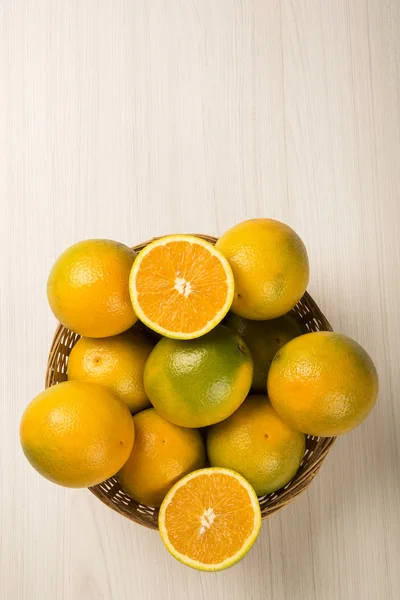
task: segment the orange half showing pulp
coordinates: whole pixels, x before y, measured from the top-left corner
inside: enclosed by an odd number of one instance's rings
[[[257,538],[261,525],[261,513],[259,503],[255,492],[248,482],[240,475],[232,470],[221,468],[206,468],[191,473],[176,483],[167,494],[161,506],[159,516],[159,528],[162,540],[168,551],[178,560],[188,566],[202,571],[219,571],[234,565],[247,553]]]
[[[191,235],[171,235],[156,240],[148,245],[140,252],[133,265],[130,276],[130,295],[135,312],[139,319],[152,329],[167,337],[181,339],[192,339],[205,334],[217,325],[227,313],[232,303],[234,292],[234,281],[231,268],[226,258],[210,243]]]

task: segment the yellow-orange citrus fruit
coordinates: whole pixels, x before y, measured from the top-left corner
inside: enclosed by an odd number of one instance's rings
[[[32,466],[43,476],[53,482],[68,487],[88,487],[98,484],[112,476],[119,470],[129,457],[134,440],[134,426],[132,417],[127,406],[106,389],[97,385],[74,381],[61,383],[42,392],[27,406],[22,418],[20,428],[20,440],[25,455]]]
[[[248,394],[252,380],[253,366],[251,355],[246,345],[240,336],[226,327],[219,325],[212,331],[198,339],[185,341],[163,338],[155,347],[150,355],[145,367],[144,378],[145,388],[149,399],[160,415],[172,423],[184,427],[204,427],[227,418],[238,408]]]
[[[283,487],[293,478],[301,463],[305,449],[305,435],[293,429],[282,420],[273,408],[265,395],[254,395],[248,397],[235,413],[224,421],[209,428],[207,438],[207,453],[211,466],[229,468],[238,472],[247,479],[259,496],[271,493]]]
[[[290,340],[303,334],[301,326],[292,315],[287,315],[274,319],[262,321],[254,321],[241,317],[230,312],[224,320],[224,325],[235,331],[243,338],[251,353],[254,366],[253,379],[251,389],[252,393],[266,393],[267,379],[268,373],[273,359],[278,350]]]
[[[126,332],[106,338],[80,338],[71,351],[68,362],[68,379],[97,383],[107,388],[127,404],[132,413],[138,412],[150,406],[144,387],[143,376],[146,361],[154,345],[144,334],[134,327]]]
[[[219,571],[232,566],[242,559],[255,542],[261,527],[261,512],[256,494],[248,482],[239,474],[228,469],[206,468],[189,474],[174,485],[165,498],[160,509],[159,518],[159,528],[161,537],[168,551],[183,564],[202,571]]]
[[[350,431],[361,423],[369,414],[376,402],[378,391],[378,375],[373,361],[364,349],[353,340],[341,334],[330,332],[316,332],[304,335],[289,342],[278,352],[273,361],[268,376],[268,392],[271,403],[280,416],[290,425],[300,431],[317,436],[334,436]]]
[[[151,408],[137,414],[133,418],[135,425],[135,442],[129,458],[118,474],[117,478],[125,492],[140,503],[154,507],[159,507],[166,494],[175,482],[188,473],[205,465],[205,449],[203,440],[197,430],[178,427],[166,421]]]
[[[93,239],[80,242],[68,248],[56,261],[49,275],[47,290],[49,304],[56,318],[66,327],[83,336],[98,338],[115,335],[129,329],[137,319],[132,307],[129,294],[129,274],[136,255],[133,249],[115,241],[98,239]]]
[[[287,313],[294,307],[304,294],[309,281],[309,265],[306,249],[301,239],[289,226],[271,219],[253,219],[241,223],[233,227],[221,236],[216,246],[228,260],[232,268],[235,281],[235,293],[231,309],[235,313],[243,317],[254,320],[274,319]]]
[[[232,302],[234,290],[234,284],[232,271],[227,260],[213,245],[199,238],[189,235],[173,235],[156,240],[142,250],[134,264],[130,278],[130,290],[133,306],[138,317],[150,328],[167,337],[181,339],[192,339],[200,336],[211,330],[225,316]]]

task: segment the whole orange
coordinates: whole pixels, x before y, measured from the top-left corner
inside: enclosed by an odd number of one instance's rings
[[[285,315],[276,319],[260,321],[254,321],[241,317],[231,312],[229,312],[223,323],[241,336],[249,348],[254,363],[253,379],[251,389],[252,393],[266,393],[267,377],[273,359],[278,350],[293,338],[302,335],[303,331],[300,325],[291,314]]]
[[[56,261],[49,275],[47,290],[49,304],[55,316],[64,326],[81,335],[95,338],[111,336],[123,332],[132,326],[137,319],[130,300],[129,289],[129,274],[136,255],[134,250],[118,242],[100,239],[93,239],[80,242],[68,248]]]
[[[144,376],[145,389],[152,404],[160,415],[172,423],[182,427],[199,428],[221,421],[231,415],[240,405],[246,397],[250,389],[253,372],[253,362],[248,348],[240,336],[225,326],[219,325],[211,331],[197,339],[183,340],[164,338],[159,341],[150,355],[145,367]]]
[[[309,276],[309,263],[306,249],[300,237],[287,225],[276,220],[259,218],[239,223],[223,234],[216,243],[216,247],[228,260],[232,268],[235,281],[235,292],[231,310],[237,315],[254,320],[274,319],[288,313],[302,297],[308,284]]]
[[[282,420],[273,408],[265,395],[253,395],[248,397],[236,412],[224,421],[209,428],[207,439],[207,452],[211,466],[228,468],[238,472],[247,479],[259,496],[271,493],[286,485],[293,477],[299,468],[305,449],[305,435],[293,429]]]
[[[25,455],[33,467],[42,475],[54,483],[69,487],[86,487],[95,485],[107,479],[116,473],[128,459],[134,440],[134,425],[128,407],[107,390],[97,385],[74,381],[61,383],[42,392],[27,406],[22,418],[20,428],[20,440]]]
[[[315,332],[298,337],[286,344],[275,356],[269,372],[267,386],[271,402],[277,412],[289,425],[305,433],[317,436],[334,436],[348,432],[357,426],[368,416],[375,404],[378,392],[378,375],[373,361],[364,349],[353,340],[344,335],[331,332]]]
[[[129,458],[118,474],[117,478],[125,492],[140,503],[159,508],[164,497],[174,483],[190,472],[205,466],[205,452],[204,443],[198,431],[194,429],[187,429],[171,424],[160,416],[153,407],[137,414],[133,418],[135,425],[135,443]]]
[[[139,329],[133,328],[124,333],[106,338],[80,338],[71,351],[68,362],[68,379],[97,383],[107,388],[127,404],[131,412],[135,413],[150,406],[144,387],[143,374],[146,361],[154,345]]]

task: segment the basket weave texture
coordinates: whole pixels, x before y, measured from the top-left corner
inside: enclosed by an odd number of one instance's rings
[[[265,518],[282,508],[292,501],[309,486],[316,475],[336,438],[324,438],[312,436],[307,436],[306,443],[306,450],[300,467],[294,478],[283,488],[274,493],[259,498],[262,515]],[[96,486],[89,488],[92,493],[105,504],[120,514],[137,523],[152,529],[158,529],[158,509],[140,504],[126,494],[121,488],[115,477],[113,477]],[[67,363],[70,352],[80,336],[59,324],[55,333],[49,354],[45,382],[46,388],[67,380]],[[307,292],[293,310],[307,331],[332,331],[331,326],[311,296]],[[218,240],[214,237],[196,234],[199,237],[213,244]],[[134,250],[139,251],[153,240],[134,246]]]

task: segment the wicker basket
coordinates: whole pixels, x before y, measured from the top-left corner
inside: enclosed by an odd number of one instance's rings
[[[276,492],[259,498],[263,519],[285,506],[308,487],[318,472],[324,459],[335,441],[335,438],[321,438],[307,435],[305,454],[299,470],[291,482]],[[122,515],[137,523],[153,529],[157,529],[158,509],[139,504],[125,493],[114,476],[100,484],[88,489],[105,504]],[[48,387],[67,380],[67,363],[70,352],[80,336],[59,324],[56,331],[49,354],[45,386]],[[317,331],[332,330],[331,326],[307,291],[294,310],[297,316],[308,331]],[[215,244],[217,238],[201,235],[197,236]],[[150,242],[146,242],[134,247],[137,252],[142,249]]]

